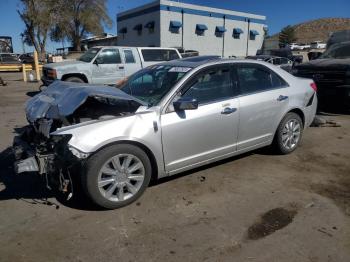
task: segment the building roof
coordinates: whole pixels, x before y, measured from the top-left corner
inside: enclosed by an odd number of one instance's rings
[[[161,8],[158,10],[162,10],[162,7],[166,7],[168,9],[164,9],[171,11],[171,9],[175,10],[180,8],[188,11],[192,13],[191,11],[199,11],[198,15],[205,13],[210,13],[214,15],[216,14],[221,16],[234,17],[240,17],[246,19],[266,20],[266,16],[241,12],[225,9],[214,8],[206,6],[190,4],[177,2],[173,1],[163,0],[159,0],[122,12],[118,13],[118,21],[120,21],[132,17],[133,14],[138,13],[142,13],[143,10],[148,9],[153,11],[157,11],[157,7]]]

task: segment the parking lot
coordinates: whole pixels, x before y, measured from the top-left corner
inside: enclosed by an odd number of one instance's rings
[[[124,208],[112,211],[100,210],[88,203],[80,196],[67,201],[56,197],[41,184],[36,176],[25,173],[16,177],[12,171],[11,144],[15,133],[26,124],[23,103],[38,91],[39,83],[22,83],[20,73],[0,73],[8,85],[0,88],[0,113],[1,117],[0,138],[0,261],[206,261],[294,261],[299,262],[350,261],[350,115],[325,114],[324,119],[336,121],[340,126],[313,127],[306,130],[300,147],[293,154],[281,156],[264,149],[226,160],[153,183],[138,201]]]

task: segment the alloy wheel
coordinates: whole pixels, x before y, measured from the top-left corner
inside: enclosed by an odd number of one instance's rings
[[[111,201],[118,202],[124,201],[130,198],[136,194],[140,189],[142,185],[145,178],[145,168],[142,162],[139,158],[134,155],[130,154],[119,154],[112,157],[107,161],[105,163],[99,171],[98,180],[97,182],[100,193],[107,199]]]
[[[299,122],[295,119],[290,119],[285,125],[282,132],[282,143],[285,148],[289,150],[290,150],[294,149],[297,145],[299,141],[301,133],[301,126]]]

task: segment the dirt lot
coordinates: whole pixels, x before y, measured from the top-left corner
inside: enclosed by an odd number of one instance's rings
[[[19,73],[5,74],[0,72],[0,76],[9,81],[7,87],[0,87],[0,113],[1,117],[0,138],[0,261],[189,261],[256,261],[335,262],[350,261],[350,115],[326,116],[340,123],[341,127],[310,127],[304,134],[302,145],[296,152],[287,156],[272,155],[266,150],[261,150],[189,172],[173,178],[163,180],[150,187],[139,201],[127,207],[113,211],[98,210],[80,199],[68,202],[58,200],[39,183],[35,176],[29,175],[14,176],[12,169],[10,147],[15,131],[26,123],[23,110],[25,101],[38,89],[38,84],[22,84]]]

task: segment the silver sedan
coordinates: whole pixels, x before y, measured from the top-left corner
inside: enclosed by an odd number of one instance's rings
[[[85,161],[82,176],[83,187],[91,200],[100,206],[111,209],[122,207],[136,200],[148,186],[150,180],[172,175],[203,165],[259,148],[272,145],[279,154],[288,154],[295,150],[300,143],[303,131],[308,127],[314,118],[317,105],[316,86],[312,80],[297,78],[279,68],[264,62],[245,60],[231,60],[197,57],[163,63],[146,68],[134,74],[120,86],[120,90],[142,103],[134,113],[59,128],[50,135],[56,136],[69,136],[68,147],[78,160]]]

